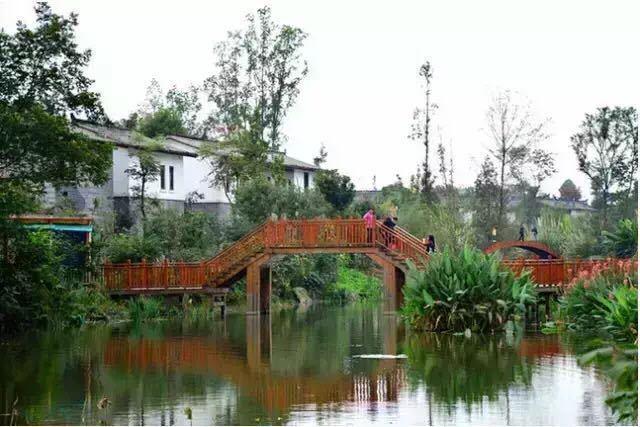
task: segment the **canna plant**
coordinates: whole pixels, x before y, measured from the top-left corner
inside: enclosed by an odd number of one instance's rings
[[[597,340],[591,343],[592,350],[582,355],[579,359],[579,363],[584,365],[595,364],[612,380],[614,388],[613,392],[607,398],[606,402],[618,418],[618,423],[629,425],[637,425],[638,417],[638,350],[636,344],[620,343],[613,345]]]
[[[636,342],[638,335],[637,325],[638,321],[638,293],[636,288],[623,285],[616,287],[608,296],[600,295],[597,296],[597,310],[605,321],[606,325],[605,328],[616,341],[631,342]]]
[[[404,296],[403,316],[414,328],[424,330],[461,332],[468,329],[474,332],[489,332],[503,329],[507,321],[516,315],[524,313],[525,305],[535,301],[534,289],[528,273],[518,276],[502,266],[497,258],[472,248],[466,247],[456,254],[447,250],[433,255],[425,270],[421,271],[412,266],[403,290]]]

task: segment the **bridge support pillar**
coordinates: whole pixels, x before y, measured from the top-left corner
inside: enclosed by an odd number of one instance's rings
[[[271,291],[271,270],[270,266],[263,263],[256,262],[251,264],[247,267],[246,276],[247,308],[247,314],[257,314],[269,312]]]
[[[383,266],[384,288],[384,314],[395,314],[399,307],[401,306],[403,297],[401,290],[405,282],[405,275],[403,271],[390,262],[385,262]]]
[[[261,370],[263,365],[269,364],[271,357],[271,324],[269,316],[248,316],[246,319],[246,352],[247,364],[251,372],[257,372]]]

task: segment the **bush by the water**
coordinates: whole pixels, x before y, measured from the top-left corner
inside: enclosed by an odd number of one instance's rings
[[[353,268],[353,264],[357,264],[358,260],[350,260],[348,255],[341,255],[338,260],[338,265],[337,280],[326,287],[325,295],[329,300],[343,302],[366,300],[371,301],[379,300],[382,295],[382,284],[379,279],[358,269]]]
[[[533,285],[527,273],[517,277],[511,271],[503,267],[498,259],[475,249],[466,247],[458,253],[452,253],[447,250],[433,255],[424,271],[411,268],[404,290],[404,303],[402,314],[414,328],[432,331],[464,331],[468,329],[475,332],[485,332],[503,329],[507,321],[516,315],[524,312],[526,304],[534,301],[535,297]]]
[[[614,390],[608,397],[606,401],[616,415],[619,423],[631,425],[637,425],[638,415],[638,350],[636,344],[620,344],[612,345],[594,342],[596,348],[582,355],[578,361],[582,364],[596,363],[611,379],[614,385]]]
[[[637,371],[638,357],[637,349],[638,329],[638,306],[637,275],[635,264],[630,260],[616,262],[603,269],[597,269],[579,278],[567,291],[561,299],[558,322],[569,330],[582,334],[583,338],[597,336],[598,340],[591,345],[592,349],[581,356],[580,362],[584,364],[595,363],[610,377],[614,385],[614,390],[607,399],[607,403],[618,417],[619,422],[633,424],[637,424],[638,392],[638,375]]]
[[[560,319],[569,330],[590,335],[599,335],[604,338],[632,342],[637,339],[638,306],[637,301],[637,273],[627,268],[600,271],[595,275],[582,278],[572,285],[560,300]],[[627,262],[630,266],[632,262]]]

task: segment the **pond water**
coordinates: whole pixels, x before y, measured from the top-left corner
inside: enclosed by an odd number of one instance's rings
[[[225,319],[194,324],[164,322],[135,326],[110,327],[104,326],[58,332],[38,332],[17,340],[5,340],[0,343],[0,413],[10,414],[16,397],[14,423],[45,424],[265,424],[369,424],[598,425],[615,423],[604,401],[609,387],[605,379],[594,367],[579,367],[570,346],[562,337],[515,333],[492,337],[416,334],[406,330],[397,316],[383,315],[381,308],[361,306],[334,307],[314,306],[306,310],[281,311],[260,317],[231,314]],[[11,421],[8,415],[1,416],[0,425]]]

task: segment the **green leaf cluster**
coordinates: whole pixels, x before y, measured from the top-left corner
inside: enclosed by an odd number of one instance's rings
[[[618,344],[612,345],[597,341],[591,344],[595,348],[582,355],[579,359],[580,364],[596,364],[613,380],[614,390],[608,397],[606,401],[618,418],[617,422],[636,426],[638,418],[638,351],[637,344]]]
[[[447,331],[460,332],[469,329],[475,332],[485,332],[502,330],[509,319],[524,312],[526,304],[535,301],[533,285],[527,273],[517,277],[509,270],[502,267],[498,259],[466,246],[462,251],[456,253],[446,250],[431,257],[425,270],[421,271],[411,266],[404,290],[404,303],[402,314],[414,328],[432,331]]]

